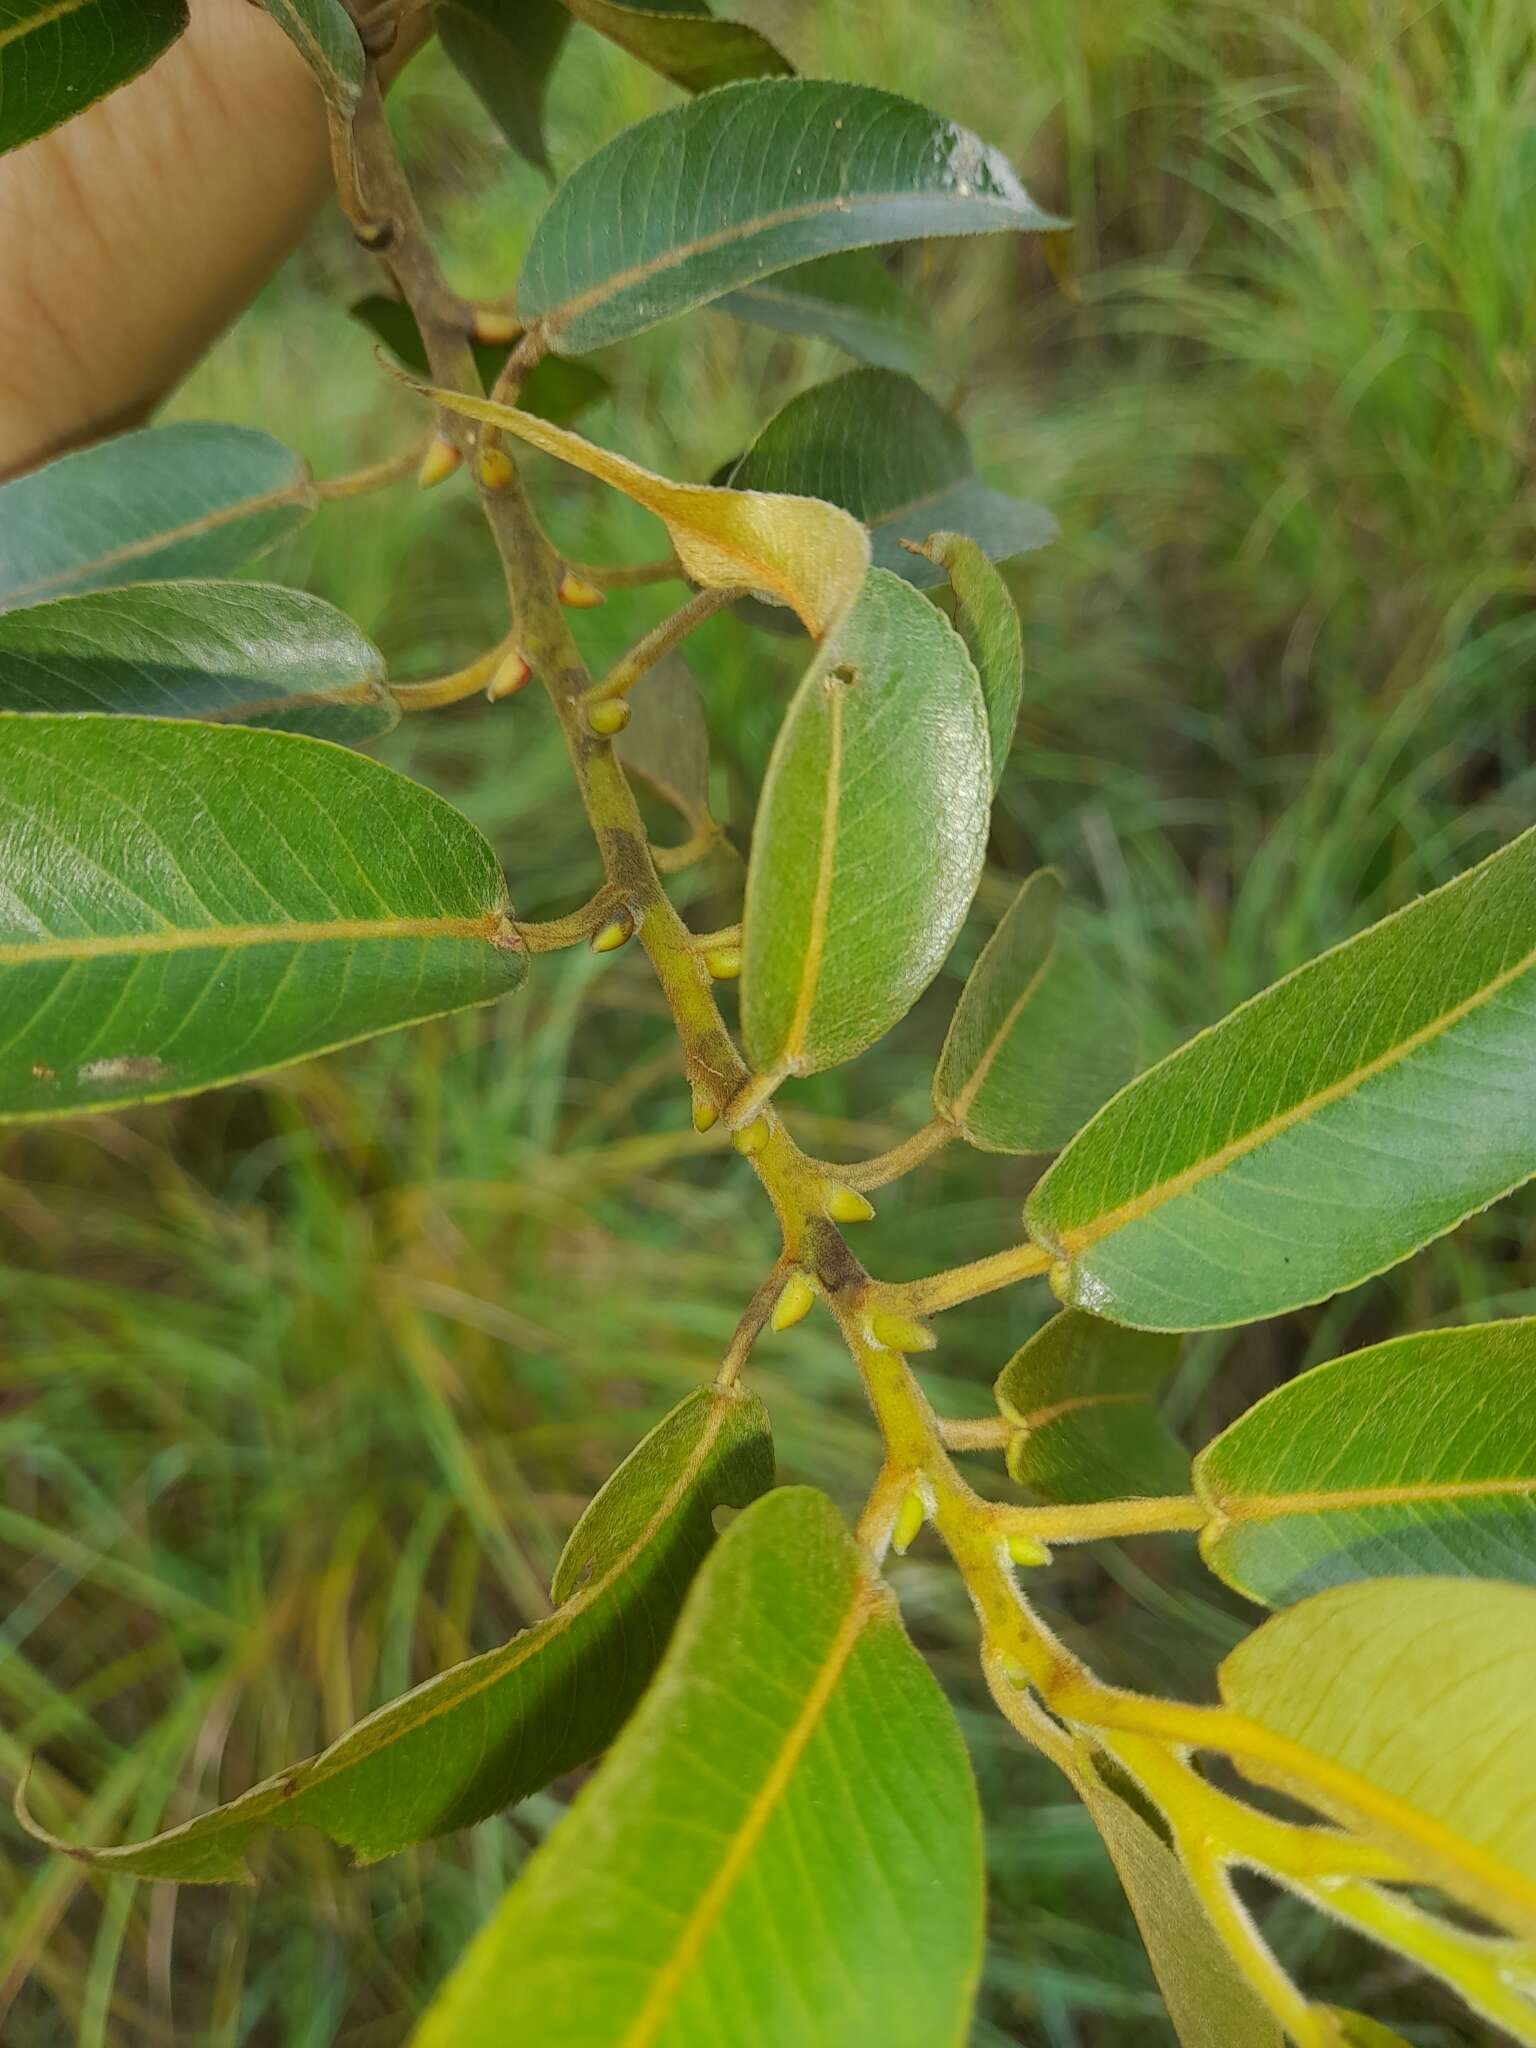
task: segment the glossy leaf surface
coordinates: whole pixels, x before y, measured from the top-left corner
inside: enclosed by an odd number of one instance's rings
[[[1196,1490],[1215,1517],[1201,1535],[1201,1554],[1214,1573],[1251,1598],[1276,1606],[1357,1579],[1456,1573],[1536,1584],[1536,1317],[1516,1321],[1412,1335],[1368,1348],[1312,1369],[1276,1389],[1205,1447],[1193,1464]]]
[[[494,999],[520,983],[526,964],[508,922],[506,882],[488,844],[451,805],[405,777],[343,749],[291,734],[145,718],[0,715],[0,1118],[41,1118],[184,1094],[269,1069],[388,1029]]]
[[[57,0],[0,0],[0,154],[48,131],[122,85],[153,63],[179,36],[187,24],[186,0],[72,0],[62,7]]]
[[[855,250],[828,255],[775,272],[718,300],[718,310],[773,330],[827,339],[865,362],[916,375],[932,367],[935,353],[932,337],[915,301],[889,271],[874,250]]]
[[[1173,1850],[1133,1806],[1095,1778],[1085,1777],[1079,1789],[1121,1880],[1181,2048],[1283,2048],[1283,2037],[1275,2022],[1239,1972],[1205,1912]]]
[[[1155,1405],[1155,1398],[1178,1362],[1179,1338],[1122,1328],[1069,1309],[1055,1316],[1016,1353],[998,1378],[994,1390],[1000,1410],[1018,1428],[1006,1451],[1010,1477],[1049,1503],[1081,1503],[1137,1495],[1156,1498],[1188,1491],[1189,1458]]]
[[[979,1149],[1007,1153],[1046,1152],[1062,1147],[1134,1071],[1138,1043],[1134,1017],[1087,914],[1063,903],[1062,883],[1053,870],[1041,870],[1027,880],[984,949],[965,984],[941,1052],[932,1093],[933,1107]]]
[[[1330,2015],[1342,2032],[1344,2048],[1412,2048],[1404,2037],[1371,2018],[1339,2008],[1329,2008]]]
[[[359,36],[342,0],[260,0],[262,4],[303,56],[328,100],[344,115],[355,106],[365,79],[365,56]]]
[[[668,655],[630,696],[631,719],[614,743],[629,774],[640,777],[694,827],[702,825],[709,815],[709,740],[698,686],[691,670],[680,656]]]
[[[570,16],[558,0],[439,0],[434,10],[434,23],[445,52],[511,144],[525,159],[546,172],[550,167],[544,129],[544,106],[549,80],[569,32]]]
[[[1332,1589],[1270,1618],[1225,1659],[1219,1674],[1223,1698],[1235,1709],[1439,1823],[1487,1862],[1469,1872],[1487,1893],[1487,1908],[1502,1922],[1508,1909],[1536,1926],[1536,1631],[1536,1588],[1431,1577],[1367,1581]],[[1426,1882],[1440,1875],[1425,1863]]]
[[[668,0],[647,7],[627,4],[627,0],[563,0],[569,13],[675,84],[694,93],[740,80],[789,74],[794,68],[767,38],[748,25],[714,17],[706,5]]]
[[[520,307],[562,353],[580,354],[630,335],[787,267],[837,251],[920,237],[1045,228],[1055,223],[1033,203],[1005,158],[972,135],[911,102],[871,88],[797,79],[761,79],[728,86],[630,127],[588,160],[558,189],[529,246],[517,292]]]
[[[607,1760],[476,1941],[414,2038],[417,2048],[490,2048],[525,2039],[552,2048],[684,2048],[729,2037],[735,2048],[955,2048],[964,2039],[983,1930],[979,1823],[968,1761],[950,1708],[906,1638],[890,1595],[868,1570],[828,1499],[806,1488],[775,1491],[732,1523],[696,1582],[659,1675]]]
[[[775,415],[727,478],[733,487],[809,494],[843,507],[870,527],[873,562],[927,589],[943,579],[943,564],[902,546],[944,531],[971,538],[990,558],[1002,559],[1043,546],[1057,535],[1056,522],[1044,509],[991,488],[978,479],[969,445],[961,428],[911,379],[883,369],[855,369],[802,393]]]
[[[954,624],[967,645],[980,678],[987,709],[992,758],[994,793],[1000,785],[1014,737],[1023,691],[1023,653],[1021,624],[1011,594],[982,547],[962,533],[936,532],[922,546],[922,555],[945,571],[955,596]]]
[[[555,1574],[556,1612],[497,1649],[442,1673],[371,1715],[324,1752],[276,1776],[225,1806],[143,1843],[84,1852],[105,1870],[188,1881],[225,1881],[246,1876],[243,1849],[265,1827],[315,1826],[367,1862],[488,1816],[592,1758],[624,1724],[659,1660],[690,1581],[714,1541],[712,1513],[719,1506],[743,1507],[772,1483],[773,1459],[766,1414],[754,1395],[700,1388],[658,1425],[611,1477],[576,1527]]]
[[[825,634],[844,618],[860,588],[868,560],[868,540],[859,523],[837,508],[814,499],[672,482],[551,423],[514,408],[434,388],[421,387],[443,409],[493,424],[618,490],[664,521],[680,562],[694,581],[706,587],[747,586],[790,607],[813,636]]]
[[[551,356],[537,364],[524,381],[520,394],[522,409],[560,424],[575,418],[612,389],[608,379],[588,363]],[[378,293],[353,303],[349,314],[369,329],[407,369],[426,377],[429,367],[425,346],[413,313],[403,301]],[[474,343],[473,352],[483,385],[489,390],[511,350],[512,343]]]
[[[400,713],[385,683],[382,655],[338,609],[306,593],[250,582],[191,581],[135,585],[80,594],[0,616],[0,711],[139,714],[286,729],[350,744],[375,737],[394,726]]]
[[[308,517],[314,503],[308,469],[278,441],[257,430],[203,423],[177,423],[130,433],[65,456],[0,486],[0,611],[76,592],[126,583],[226,575],[282,538]]]
[[[1536,832],[1530,832],[1454,881],[1275,984],[1141,1076],[1104,1108],[1036,1186],[1025,1212],[1032,1235],[1060,1261],[1055,1283],[1073,1303],[1141,1327],[1197,1329],[1241,1323],[1324,1298],[1390,1266],[1536,1173]]]
[[[747,875],[740,1014],[749,1057],[760,1072],[811,1073],[852,1058],[879,1039],[911,1006],[936,974],[966,914],[984,858],[990,791],[985,718],[978,682],[962,642],[934,607],[894,576],[871,569],[854,610],[813,664],[785,715],[763,786]]]

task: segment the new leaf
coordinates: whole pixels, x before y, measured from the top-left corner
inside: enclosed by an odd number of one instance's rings
[[[769,1494],[730,1526],[696,1583],[658,1677],[603,1766],[470,1949],[415,2037],[416,2048],[490,2048],[537,2039],[546,2048],[653,2048],[720,2040],[723,2012],[733,2041],[815,2048],[944,2048],[963,2039],[980,1953],[983,1918],[979,1818],[966,1752],[950,1708],[904,1634],[896,1608],[823,1495],[801,1487]]]
[[[726,479],[734,488],[809,494],[844,508],[871,528],[872,561],[924,588],[940,582],[946,570],[940,555],[912,551],[940,531],[970,537],[989,558],[1003,559],[1044,546],[1057,535],[1056,521],[1042,508],[982,484],[964,432],[915,382],[890,370],[854,369],[799,395],[774,416]]]

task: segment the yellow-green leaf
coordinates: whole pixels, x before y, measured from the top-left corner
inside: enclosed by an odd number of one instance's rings
[[[1323,1364],[1275,1389],[1206,1446],[1193,1463],[1194,1487],[1212,1515],[1200,1538],[1201,1555],[1216,1574],[1252,1599],[1277,1606],[1355,1579],[1455,1573],[1536,1584],[1536,1317],[1407,1336]]]
[[[979,1820],[966,1752],[950,1708],[905,1636],[894,1604],[824,1496],[799,1487],[769,1494],[731,1524],[696,1582],[658,1676],[602,1767],[470,1948],[415,2036],[415,2048],[688,2048],[726,2042],[790,2048],[959,2048],[968,2026],[983,1925]]]
[[[1361,1581],[1316,1595],[1270,1619],[1226,1658],[1218,1675],[1227,1704],[1271,1731],[1356,1776],[1429,1824],[1419,1858],[1425,1881],[1439,1883],[1514,1933],[1536,1930],[1536,1588],[1427,1576]],[[1244,1766],[1330,1810],[1342,1802],[1325,1788],[1319,1793],[1281,1762]]]
[[[1275,2021],[1239,1972],[1199,1901],[1177,1856],[1141,1814],[1098,1778],[1085,1775],[1077,1787],[1114,1864],[1134,1914],[1181,2048],[1283,2048],[1283,2038]]]
[[[713,588],[745,587],[791,608],[814,637],[828,633],[846,615],[860,588],[869,559],[868,537],[859,522],[841,510],[814,499],[671,482],[548,421],[512,407],[435,388],[417,386],[443,409],[496,426],[616,489],[664,521],[681,564],[697,584]]]

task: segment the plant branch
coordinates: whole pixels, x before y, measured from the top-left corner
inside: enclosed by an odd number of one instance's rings
[[[1030,1242],[929,1277],[902,1284],[899,1289],[909,1310],[920,1315],[937,1313],[1028,1278],[1047,1273],[1053,1262],[1049,1253]]]
[[[1001,1506],[993,1508],[993,1519],[1004,1533],[1026,1534],[1048,1545],[1115,1539],[1128,1536],[1198,1530],[1210,1519],[1210,1510],[1194,1496],[1172,1497],[1136,1497],[1087,1503],[1021,1507]]]
[[[828,1171],[837,1175],[845,1184],[861,1191],[875,1189],[899,1179],[942,1150],[958,1135],[957,1128],[946,1119],[936,1116],[910,1136],[883,1152],[863,1161],[846,1164],[828,1163]]]
[[[588,706],[623,698],[635,684],[703,622],[744,595],[739,588],[713,588],[700,591],[642,637],[585,696],[583,702]]]
[[[512,636],[508,636],[461,669],[421,682],[390,684],[391,692],[403,712],[410,713],[426,712],[457,703],[488,688],[512,650]]]
[[[611,884],[604,883],[583,906],[561,918],[529,923],[513,921],[513,930],[528,953],[540,953],[566,949],[590,940],[621,908],[620,898]]]
[[[674,555],[656,560],[633,564],[596,564],[566,560],[565,567],[568,573],[601,590],[608,590],[643,587],[666,581],[685,580],[685,571]]]
[[[361,496],[416,476],[433,436],[418,439],[408,450],[370,465],[329,478],[316,480],[311,488],[316,499],[326,502]]]

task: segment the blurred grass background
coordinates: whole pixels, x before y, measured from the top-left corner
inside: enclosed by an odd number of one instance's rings
[[[1529,825],[1533,804],[1536,34],[1527,0],[974,0],[943,15],[896,0],[742,0],[804,69],[908,91],[1007,149],[1041,200],[1071,214],[1080,303],[1054,290],[1037,245],[1004,239],[908,252],[903,265],[940,334],[938,395],[955,403],[993,480],[1053,506],[1064,538],[1016,570],[1031,673],[979,912],[939,985],[882,1049],[788,1098],[817,1149],[852,1158],[914,1128],[957,982],[1019,875],[1048,860],[1108,909],[1153,1053]],[[43,1820],[92,1840],[149,1832],[315,1749],[388,1695],[537,1617],[564,1532],[620,1453],[713,1364],[774,1245],[746,1167],[692,1135],[661,1002],[637,953],[548,956],[519,1000],[189,1104],[9,1137],[0,1149],[1,1769],[41,1752],[31,1797]],[[358,1874],[319,1839],[280,1837],[259,1854],[260,1887],[231,1893],[99,1881],[7,1833],[0,2037],[23,2048],[167,2043],[379,2048],[394,2043],[560,1806],[569,1784],[469,1833]],[[910,1620],[961,1710],[990,1814],[993,1912],[977,2048],[1169,2042],[1126,1909],[1086,1819],[988,1712],[973,1673],[971,1620],[937,1552],[921,1541],[897,1575]],[[342,311],[373,279],[330,218],[177,398],[174,413],[261,423],[331,472],[391,451],[420,424]],[[404,678],[455,666],[502,632],[495,567],[463,483],[330,507],[260,573],[317,589],[360,619]],[[1536,1310],[1536,1206],[1516,1198],[1398,1271],[1318,1310],[1190,1342],[1172,1402],[1194,1443],[1299,1366],[1409,1327]],[[830,351],[696,314],[605,361],[616,396],[583,427],[674,474],[704,478],[794,391],[846,365]],[[409,722],[382,751],[460,802],[493,837],[527,917],[580,902],[595,870],[551,720],[536,694]],[[1197,1694],[1246,1620],[1177,1539],[1065,1557],[1042,1597],[1110,1676]],[[459,283],[505,292],[546,188],[505,152],[435,51],[406,76],[394,118]],[[1011,1241],[1034,1164],[951,1154],[886,1194],[860,1248],[890,1278],[932,1269]],[[832,1333],[820,1316],[757,1354],[786,1476],[825,1485],[852,1508],[875,1470],[875,1441]],[[712,722],[721,810],[739,835],[795,669],[796,646],[719,619],[691,645]],[[1488,2035],[1388,1961],[1271,1902],[1267,1925],[1310,1984],[1444,2048]],[[594,38],[577,34],[551,95],[551,146],[561,170],[673,94]],[[991,1378],[1050,1306],[1035,1287],[948,1316],[929,1381],[950,1413],[984,1413]],[[534,478],[555,535],[592,560],[653,552],[648,521],[546,465]],[[615,599],[579,627],[601,661],[667,608],[666,591]],[[733,914],[707,875],[701,920]]]

